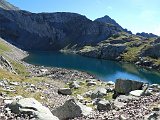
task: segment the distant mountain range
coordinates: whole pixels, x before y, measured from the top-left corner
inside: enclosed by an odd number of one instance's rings
[[[93,21],[82,15],[75,13],[64,12],[48,13],[37,13],[39,14],[29,12],[27,11],[21,10],[13,5],[12,5],[5,0],[0,0],[0,36],[13,44],[14,44],[26,50],[58,50],[63,48],[67,46],[68,47],[74,47],[72,46],[81,47],[87,45],[95,45],[100,42],[107,39],[113,35],[118,33],[121,32],[126,32],[130,34],[132,34],[132,32],[127,30],[127,29],[122,28],[116,21],[112,19],[108,16],[105,16],[101,18],[99,18],[94,21]],[[148,37],[143,35],[145,34],[137,34],[146,37]]]

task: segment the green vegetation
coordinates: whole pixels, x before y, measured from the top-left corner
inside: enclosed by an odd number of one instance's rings
[[[0,54],[2,54],[4,52],[10,52],[12,50],[6,45],[7,44],[1,41],[0,42]]]
[[[28,70],[27,69],[23,64],[19,63],[16,61],[14,61],[10,59],[11,64],[12,64],[14,69],[19,75],[24,76],[28,76],[29,74]]]
[[[123,61],[130,62],[136,62],[137,61],[142,49],[144,46],[143,44],[142,46],[136,47],[130,47],[127,49],[127,53],[126,51],[125,53],[121,55]]]

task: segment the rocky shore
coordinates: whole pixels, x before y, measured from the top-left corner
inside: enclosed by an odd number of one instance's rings
[[[105,82],[98,80],[87,74],[81,72],[62,69],[58,68],[56,69],[52,68],[38,67],[34,67],[33,74],[37,77],[45,76],[47,79],[40,81],[35,82],[37,83],[32,84],[29,82],[12,82],[9,80],[1,80],[0,86],[3,90],[16,93],[16,87],[19,86],[25,88],[25,92],[30,94],[33,93],[37,93],[40,95],[40,99],[36,100],[32,98],[26,98],[22,95],[23,96],[10,96],[4,92],[1,92],[0,102],[1,108],[0,115],[0,119],[5,120],[11,119],[12,120],[42,120],[59,120],[65,119],[84,120],[88,119],[97,120],[149,120],[159,120],[160,116],[160,85],[155,84],[151,85],[145,84],[141,82],[129,80],[125,80],[119,79],[115,83],[111,82]],[[47,115],[51,118],[46,117]],[[45,111],[40,110],[44,109]],[[41,103],[37,102],[40,101]]]

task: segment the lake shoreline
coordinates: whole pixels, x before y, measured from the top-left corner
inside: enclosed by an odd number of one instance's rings
[[[159,73],[159,72],[148,69],[150,70],[148,70],[143,67],[143,68],[130,63],[120,62],[108,60],[99,59],[83,56],[77,54],[73,54],[68,52],[67,53],[57,52],[47,52],[49,51],[35,52],[35,51],[28,54],[32,55],[28,57],[30,57],[28,61],[26,60],[25,62],[40,66],[53,67],[63,68],[71,70],[76,70],[84,72],[93,76],[98,79],[106,81],[114,81],[119,78],[121,78],[134,80],[140,80],[145,81],[145,78],[150,79],[155,79],[154,82],[155,83],[156,83],[156,79],[158,80],[158,78],[155,78],[152,74],[154,74],[158,75]],[[119,75],[115,78],[113,77],[107,78],[103,78],[106,74],[110,74],[108,72],[112,71],[113,72],[118,72],[117,69],[121,71],[119,72],[123,72],[127,75],[126,78],[125,77],[123,74],[122,78],[121,75],[117,73]],[[141,72],[139,73],[138,74],[141,74],[143,73],[143,75],[145,77],[137,78],[136,75],[137,77],[137,72]],[[151,74],[152,76],[154,78],[151,78],[151,76],[147,77],[148,75],[146,74]],[[43,63],[47,60],[49,60],[49,62],[45,63]],[[77,67],[79,68],[76,68],[76,65],[79,64]],[[87,67],[86,69],[85,65],[86,63]],[[66,66],[61,66],[61,64],[64,65]],[[130,73],[125,73],[128,71]],[[89,61],[87,64],[86,61]],[[103,68],[100,67],[103,65]],[[108,66],[106,69],[105,66]],[[36,60],[35,62],[34,60],[35,58]],[[80,59],[80,63],[78,62]],[[135,71],[136,69],[139,71]],[[128,76],[129,74],[131,77]],[[54,58],[51,57],[54,56]],[[32,62],[33,59],[34,62]],[[58,62],[58,63],[56,62],[57,60]],[[98,63],[95,62],[97,61]],[[133,71],[131,71],[132,69]],[[40,59],[42,60],[39,60]],[[71,61],[73,62],[70,62]],[[106,63],[107,62],[109,63]],[[113,67],[115,68],[112,68]],[[117,67],[119,68],[116,68]],[[127,67],[129,68],[126,68]],[[145,73],[146,72],[148,73]]]

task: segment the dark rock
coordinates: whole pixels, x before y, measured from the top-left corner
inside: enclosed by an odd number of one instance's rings
[[[92,110],[91,108],[85,106],[78,102],[73,99],[71,99],[67,101],[61,106],[52,111],[53,115],[57,116],[60,120],[69,119],[82,116],[84,115],[85,116],[90,114]]]
[[[115,91],[120,94],[127,94],[132,91],[135,90],[141,90],[143,85],[143,82],[135,81],[131,80],[117,79],[115,85]]]

